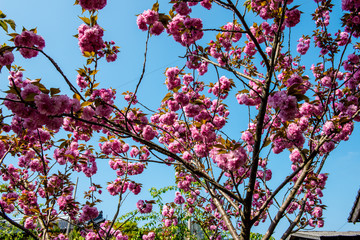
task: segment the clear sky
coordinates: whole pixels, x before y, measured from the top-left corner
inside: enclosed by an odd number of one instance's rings
[[[43,36],[46,42],[45,52],[54,58],[67,76],[75,83],[77,74],[75,70],[83,66],[86,60],[81,55],[77,43],[77,39],[73,37],[77,32],[77,28],[82,22],[78,17],[81,13],[80,6],[73,6],[73,0],[61,1],[38,0],[34,1],[22,0],[0,0],[1,10],[17,23],[17,33],[23,26],[28,29],[37,27],[38,33]],[[119,95],[126,90],[133,91],[141,73],[146,34],[136,28],[136,15],[153,6],[153,1],[145,0],[128,1],[108,0],[108,6],[99,13],[99,25],[106,30],[104,40],[114,40],[121,49],[116,62],[110,64],[103,61],[100,65],[101,70],[98,77],[101,82],[100,87],[111,87],[117,90],[119,99],[123,98]],[[360,139],[359,126],[356,125],[353,134],[348,142],[344,142],[331,154],[323,171],[330,173],[324,194],[323,203],[328,206],[324,213],[325,221],[325,227],[319,230],[345,231],[358,229],[359,225],[346,223],[359,188],[360,149],[359,144]],[[137,98],[151,108],[156,109],[166,92],[164,72],[166,67],[183,66],[184,61],[178,57],[184,55],[184,50],[166,34],[159,37],[152,37],[150,41],[147,72]],[[149,199],[148,189],[153,186],[159,187],[173,184],[173,169],[166,167],[152,165],[137,179],[144,184],[141,197],[130,195],[123,207],[122,214],[135,209],[135,202],[140,199]],[[21,65],[26,69],[25,76],[31,79],[41,78],[47,87],[66,87],[61,77],[50,64],[41,56],[28,60],[23,60],[17,52],[15,56],[17,65]],[[211,13],[199,6],[191,15],[204,18],[205,28],[213,28],[222,26],[232,18],[231,14],[223,10]],[[237,105],[234,97],[228,106],[233,107],[229,128],[235,139],[247,125],[246,119],[241,118],[244,109]],[[281,154],[272,160],[274,182],[279,181],[279,176],[285,176],[291,172],[288,154]],[[292,48],[296,48],[296,39],[305,33],[311,34],[310,30],[314,26],[309,15],[303,16],[306,23],[292,30]],[[107,161],[98,163],[99,171],[94,178],[94,182],[102,183],[115,179],[115,174],[109,170]],[[112,217],[115,202],[105,190],[103,194],[104,202],[99,207],[107,216]],[[0,75],[0,91],[6,91],[8,70],[4,69]],[[160,10],[166,13],[169,7],[166,0],[160,0]],[[303,59],[305,65],[309,68],[311,61],[318,56],[313,54]],[[306,13],[313,1],[307,1],[299,9]],[[253,230],[262,233],[268,228],[266,224]],[[335,11],[331,19],[338,23],[339,11]],[[9,37],[0,32],[0,42],[6,41]],[[282,224],[277,230],[274,236],[279,237],[283,228]],[[211,73],[204,77],[213,81],[217,77]],[[86,185],[88,180],[82,176],[80,180],[81,185]],[[214,34],[210,34],[203,37],[207,42]],[[87,187],[80,187],[79,193],[85,191]],[[172,194],[165,199],[173,200]],[[98,145],[95,140],[92,145]],[[340,0],[334,2],[339,5]],[[119,105],[124,102],[120,100]]]

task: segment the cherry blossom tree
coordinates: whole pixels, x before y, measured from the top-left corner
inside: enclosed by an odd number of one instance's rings
[[[299,1],[287,0],[249,0],[245,1],[221,0],[170,0],[171,9],[168,13],[162,12],[157,2],[134,19],[139,29],[145,32],[146,47],[142,72],[135,89],[122,93],[128,104],[118,105],[117,100],[121,95],[111,88],[101,88],[101,82],[97,77],[100,61],[116,62],[119,51],[115,43],[104,39],[104,29],[98,25],[98,12],[107,5],[107,0],[77,0],[75,4],[82,8],[81,24],[76,31],[80,53],[84,56],[86,66],[77,70],[76,83],[63,72],[61,66],[46,53],[46,41],[36,29],[15,31],[15,22],[1,13],[0,25],[12,38],[1,46],[0,64],[4,75],[9,70],[9,89],[2,97],[0,156],[2,178],[7,184],[0,201],[0,216],[35,239],[67,239],[65,235],[52,232],[60,213],[68,215],[71,223],[81,228],[86,239],[128,239],[115,224],[125,195],[130,192],[136,195],[141,192],[141,183],[135,181],[133,177],[151,169],[152,164],[161,163],[175,169],[175,177],[179,190],[173,204],[164,205],[162,213],[165,228],[178,224],[174,208],[179,204],[191,215],[196,210],[202,217],[200,224],[209,239],[220,239],[223,231],[229,232],[234,239],[249,239],[252,227],[261,224],[268,224],[268,229],[262,239],[269,239],[281,220],[287,219],[289,224],[282,236],[283,240],[292,232],[308,227],[323,227],[322,213],[325,207],[321,199],[328,175],[321,170],[330,154],[342,141],[348,140],[354,128],[354,122],[359,121],[360,46],[358,40],[360,33],[360,0],[343,0],[335,6],[331,0],[314,0],[310,12],[302,13]],[[168,91],[156,110],[150,109],[138,100],[138,90],[144,79],[149,39],[166,34],[184,49],[183,67],[169,66],[165,71],[164,81]],[[38,79],[26,79],[22,67],[14,64],[16,51],[24,58],[44,57],[50,62],[71,90],[72,94],[63,94],[64,89],[50,88]],[[97,159],[110,159],[109,164],[116,174],[113,181],[104,186],[93,183],[85,196],[86,202],[80,203],[73,198],[74,186],[73,172],[81,172],[89,179],[98,172]],[[119,203],[113,219],[99,225],[92,221],[99,214],[96,205],[103,186]],[[232,139],[225,128],[238,109],[231,109],[227,103],[235,98],[248,119],[248,127]],[[219,19],[218,29],[207,28],[204,22],[191,13],[196,8],[213,15],[218,6],[230,12],[231,19]],[[288,154],[290,168],[279,185],[273,186],[271,164],[280,153]],[[301,26],[303,14],[311,14],[314,25],[313,32],[294,40],[291,30]],[[342,8],[341,27],[331,27],[330,17],[333,10]],[[151,212],[153,200],[140,200],[136,205],[141,215]],[[11,214],[16,211],[23,216],[24,223],[20,224],[11,219]],[[310,62],[303,59],[310,53],[318,56]],[[155,233],[148,233],[142,239],[155,239]],[[210,43],[203,40],[205,33],[211,37]],[[99,141],[99,148],[92,146],[91,141]],[[296,51],[290,47],[295,41]]]

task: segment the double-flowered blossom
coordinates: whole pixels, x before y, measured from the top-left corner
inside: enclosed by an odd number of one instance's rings
[[[185,200],[182,196],[180,192],[176,192],[176,197],[175,195],[174,203],[178,204],[182,204],[186,201]]]
[[[171,90],[180,86],[181,82],[181,80],[178,75],[179,75],[180,71],[177,67],[167,68],[165,75],[167,76],[166,83],[169,90]]]
[[[14,60],[14,56],[12,52],[8,51],[6,51],[0,55],[0,66],[6,66],[11,65]]]
[[[159,35],[163,32],[165,28],[161,22],[159,20],[159,16],[158,12],[148,9],[150,10],[145,10],[142,14],[138,15],[137,20],[137,22],[138,28],[144,31],[148,30],[149,29],[151,34],[155,35]]]
[[[231,23],[233,22],[229,22],[221,28],[225,29],[223,30],[228,30],[226,31],[224,31],[223,35],[227,38],[229,38],[233,41],[231,42],[237,42],[241,39],[242,35],[240,26],[237,24]]]
[[[82,53],[89,52],[96,52],[100,50],[104,47],[104,42],[102,38],[104,34],[104,30],[98,25],[91,27],[87,25],[83,24],[79,26],[78,31],[78,42],[80,49]]]
[[[79,101],[76,99],[71,99],[65,95],[58,95],[50,96],[47,94],[41,92],[35,81],[33,85],[30,81],[23,81],[17,77],[17,83],[13,82],[19,86],[20,96],[11,92],[7,96],[8,100],[4,101],[4,105],[19,117],[23,119],[23,126],[31,130],[38,128],[44,125],[53,130],[58,130],[61,126],[63,122],[62,114],[67,113],[79,111],[81,107]],[[32,107],[24,102],[24,100],[28,101],[33,104],[36,108]]]
[[[342,0],[342,9],[345,11],[355,11],[360,8],[360,1],[356,0]]]
[[[35,57],[38,55],[38,51],[36,49],[42,50],[45,46],[45,42],[43,38],[35,33],[31,31],[23,31],[21,34],[16,36],[14,40],[14,42],[15,46],[20,48],[19,51],[24,58],[30,58]],[[31,49],[31,48],[35,48],[35,49]]]
[[[152,210],[152,204],[146,201],[140,200],[136,203],[136,206],[138,209],[140,213],[150,213]]]
[[[299,42],[297,46],[297,53],[298,51],[301,55],[305,55],[307,52],[310,46],[310,39],[307,39],[301,38],[297,41]]]
[[[167,32],[173,36],[174,40],[180,43],[180,44],[184,46],[188,46],[195,43],[196,41],[202,39],[203,35],[204,34],[202,30],[203,26],[201,19],[197,18],[192,18],[183,16],[179,14],[177,14],[169,23],[167,26]]]
[[[215,84],[210,90],[209,88],[209,93],[211,93],[211,92],[216,96],[222,98],[220,99],[225,99],[227,96],[229,91],[233,85],[233,84],[232,80],[229,79],[224,76],[223,76],[221,77],[220,77],[219,81],[215,83]]]
[[[349,35],[347,32],[339,32],[341,33],[337,33],[334,35],[338,36],[338,42],[337,42],[339,46],[343,46],[347,43],[350,42]]]
[[[32,230],[36,228],[37,226],[37,217],[30,217],[26,218],[26,219],[24,223],[24,227],[27,229],[32,229]]]
[[[13,192],[8,192],[10,193],[6,193],[2,194],[2,198],[0,200],[0,205],[4,212],[7,213],[12,213],[15,209],[15,207],[13,203],[17,200],[18,200],[19,195],[17,193]]]
[[[79,0],[79,3],[80,5],[83,9],[91,11],[92,10],[99,10],[103,9],[106,5],[107,4],[107,0]]]
[[[246,163],[247,159],[247,154],[244,148],[240,146],[237,149],[230,151],[227,153],[221,153],[216,149],[211,150],[210,155],[221,169],[228,171],[235,171],[237,170]]]
[[[86,205],[82,208],[82,212],[80,216],[79,221],[82,222],[91,220],[95,218],[99,215],[99,213],[96,207],[91,207],[87,205]]]
[[[163,221],[165,226],[166,227],[170,227],[172,225],[176,226],[178,224],[178,220],[176,216],[175,215],[175,209],[170,207],[166,205],[164,205],[161,213],[164,217]]]
[[[297,25],[300,21],[300,17],[301,13],[298,9],[294,9],[286,12],[285,25],[288,27],[293,27]]]
[[[143,235],[142,238],[144,240],[154,240],[156,235],[155,234],[154,232],[150,232],[146,235]]]
[[[188,3],[184,2],[178,2],[173,5],[173,7],[178,14],[183,15],[185,16],[190,14],[192,10],[191,9],[190,7],[189,9]]]
[[[280,91],[278,92],[277,92],[273,95],[269,97],[269,101],[268,102],[269,106],[275,109],[280,109],[279,116],[282,120],[287,121],[295,118],[298,113],[297,102],[297,100],[295,96],[288,95],[285,91]]]

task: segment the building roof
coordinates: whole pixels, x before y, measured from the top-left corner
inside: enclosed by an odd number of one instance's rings
[[[343,239],[350,240],[360,239],[360,232],[358,231],[339,232],[333,231],[301,231],[290,235],[289,240],[339,240]]]
[[[360,222],[360,188],[359,190],[353,206],[349,216],[348,218],[348,222],[351,222],[355,224],[356,222]]]

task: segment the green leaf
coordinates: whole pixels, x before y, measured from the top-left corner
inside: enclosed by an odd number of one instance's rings
[[[16,26],[16,25],[14,21],[15,20],[8,19],[4,21],[6,22],[6,23],[10,25],[10,26],[15,32]]]
[[[244,89],[240,91],[239,90],[238,94],[247,93],[248,93],[250,92],[246,89]]]
[[[90,19],[86,17],[80,17],[79,15],[79,17],[85,24],[90,25]]]
[[[168,15],[163,14],[159,14],[159,20],[165,27],[171,19]]]
[[[83,102],[81,105],[81,107],[84,107],[88,106],[92,104],[92,102]]]
[[[301,100],[305,100],[305,102],[309,102],[310,100],[306,95],[300,94],[295,94],[294,96],[296,97],[298,102],[303,101]]]
[[[157,12],[159,11],[159,3],[157,2],[153,5],[152,10],[153,10]]]
[[[168,99],[172,97],[172,92],[171,94],[170,92],[166,94],[162,101],[163,102],[167,101]]]
[[[2,20],[0,20],[0,25],[7,33],[8,31],[8,27],[6,23]]]
[[[63,156],[70,158],[70,159],[74,159],[76,158],[72,155],[66,154]]]
[[[83,54],[84,57],[90,57],[94,55],[94,52],[91,52],[85,51]]]
[[[0,49],[0,54],[2,54],[7,51],[11,51],[9,52],[13,51],[14,47],[6,46],[2,47]]]
[[[0,13],[0,18],[5,18],[6,16],[1,10]]]
[[[268,137],[264,143],[263,147],[268,147],[266,146],[270,145],[271,141]]]
[[[90,21],[92,25],[96,25],[97,23],[98,16],[96,14],[95,16],[91,16],[90,19]]]
[[[25,99],[25,101],[34,101],[34,97],[39,94],[35,93],[30,93]]]
[[[80,102],[81,98],[80,95],[76,93],[73,95],[73,98],[79,100]]]
[[[224,146],[220,144],[217,144],[213,145],[213,147],[220,148],[220,149],[224,149]]]
[[[50,92],[51,96],[56,95],[54,94],[60,93],[60,89],[58,88],[50,88]]]

